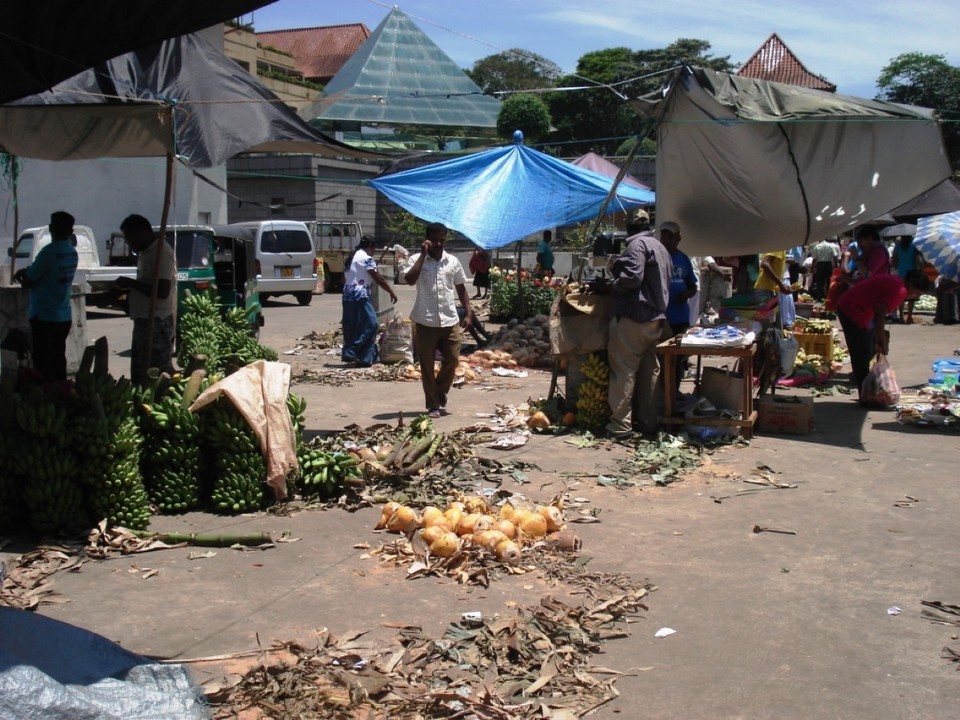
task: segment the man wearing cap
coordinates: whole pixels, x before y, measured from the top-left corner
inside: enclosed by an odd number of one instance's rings
[[[51,214],[49,226],[51,242],[38,252],[34,261],[28,268],[22,269],[15,274],[14,280],[30,290],[29,295],[28,317],[31,329],[33,362],[34,368],[47,380],[66,380],[66,341],[72,325],[71,301],[71,291],[74,275],[78,265],[78,254],[71,240],[75,218],[67,212],[59,211]]]
[[[342,317],[343,341],[342,359],[359,367],[369,367],[378,360],[377,336],[379,328],[379,322],[372,303],[373,284],[382,287],[389,295],[395,305],[398,297],[380,273],[375,259],[370,255],[375,246],[375,239],[369,235],[363,235],[351,258],[344,276],[344,285],[342,297]]]
[[[643,224],[643,218],[628,216],[627,230],[631,233],[623,253],[611,262],[610,269],[613,280],[610,288],[611,314],[607,351],[610,368],[608,399],[611,410],[611,418],[606,428],[609,435],[621,439],[631,437],[634,426],[646,433],[655,433],[657,426],[657,385],[660,367],[656,349],[665,322],[672,265],[668,251],[660,241],[649,232],[649,225],[635,233]]]

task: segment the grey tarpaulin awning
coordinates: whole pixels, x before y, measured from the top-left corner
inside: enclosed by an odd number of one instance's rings
[[[242,152],[291,152],[337,157],[371,158],[379,155],[351,148],[313,129],[281,101],[217,48],[193,33],[124,55],[62,82],[49,91],[0,106],[0,149],[17,156],[48,160],[70,160],[109,157],[142,157],[174,154],[192,168],[205,168],[224,164],[228,158]]]
[[[167,0],[161,2],[131,2],[127,0],[72,0],[68,2],[37,2],[33,0],[4,0],[0,5],[0,65],[4,75],[0,93],[0,104],[44,91],[88,68],[124,53],[174,37],[206,28],[269,4],[268,0]]]
[[[740,254],[787,248],[842,232],[885,212],[940,182],[951,174],[937,122],[932,111],[747,78],[699,68],[684,67],[673,76],[655,112],[658,119],[657,184],[657,222],[676,221],[682,226],[685,251],[692,254]],[[647,115],[648,102],[636,110]]]
[[[948,213],[960,210],[960,187],[951,179],[947,179],[920,195],[891,210],[890,214],[895,218],[902,221],[915,221],[919,218],[925,216]]]

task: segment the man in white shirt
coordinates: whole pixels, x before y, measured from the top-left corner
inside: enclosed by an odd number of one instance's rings
[[[826,296],[831,276],[838,264],[841,253],[839,247],[828,239],[823,239],[814,245],[811,251],[814,265],[814,274],[811,289],[811,295],[818,300],[823,300]]]
[[[140,385],[147,383],[147,370],[152,367],[171,374],[174,370],[172,359],[175,344],[176,288],[176,261],[173,248],[154,233],[149,220],[140,215],[129,215],[119,226],[131,248],[139,254],[136,280],[120,277],[117,282],[118,287],[128,290],[129,314],[134,323],[131,350],[131,381]]]
[[[461,327],[457,309],[457,299],[465,310],[463,328],[469,328],[474,320],[465,283],[465,273],[459,260],[444,251],[447,229],[442,223],[431,223],[426,226],[425,239],[420,252],[411,259],[412,264],[403,277],[408,285],[416,285],[417,294],[411,317],[414,324],[414,345],[419,358],[422,382],[428,415],[434,418],[446,413],[447,396],[455,377],[462,338]],[[434,359],[438,350],[442,358],[439,373],[435,373]]]

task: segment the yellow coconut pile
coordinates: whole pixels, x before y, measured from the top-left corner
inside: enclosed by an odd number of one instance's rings
[[[429,505],[418,513],[415,509],[395,502],[385,503],[376,529],[383,529],[412,538],[417,535],[429,548],[431,554],[438,557],[451,557],[468,545],[484,549],[503,563],[516,564],[521,560],[521,547],[542,539],[551,533],[563,531],[565,526],[562,509],[558,504],[544,505],[528,508],[506,502],[498,509],[490,507],[484,497],[476,496],[448,503],[445,509]]]

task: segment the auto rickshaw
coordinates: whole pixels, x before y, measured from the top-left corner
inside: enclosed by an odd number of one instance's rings
[[[257,286],[255,267],[255,257],[252,240],[248,239],[228,230],[222,233],[210,226],[172,226],[167,228],[166,241],[175,249],[177,274],[178,316],[182,310],[182,302],[188,292],[192,294],[210,291],[217,296],[222,309],[241,307],[245,309],[250,323],[250,334],[257,337],[264,321]]]
[[[264,325],[264,320],[258,287],[254,232],[248,228],[233,226],[216,226],[213,228],[214,266],[217,293],[222,307],[227,308],[240,307],[245,308],[250,325],[252,336],[258,337],[260,328]]]
[[[168,226],[166,230],[166,241],[175,250],[177,274],[178,311],[187,292],[194,294],[208,290],[217,291],[217,285],[214,267],[214,254],[213,229],[208,226],[181,226]],[[158,232],[160,228],[154,228]]]

